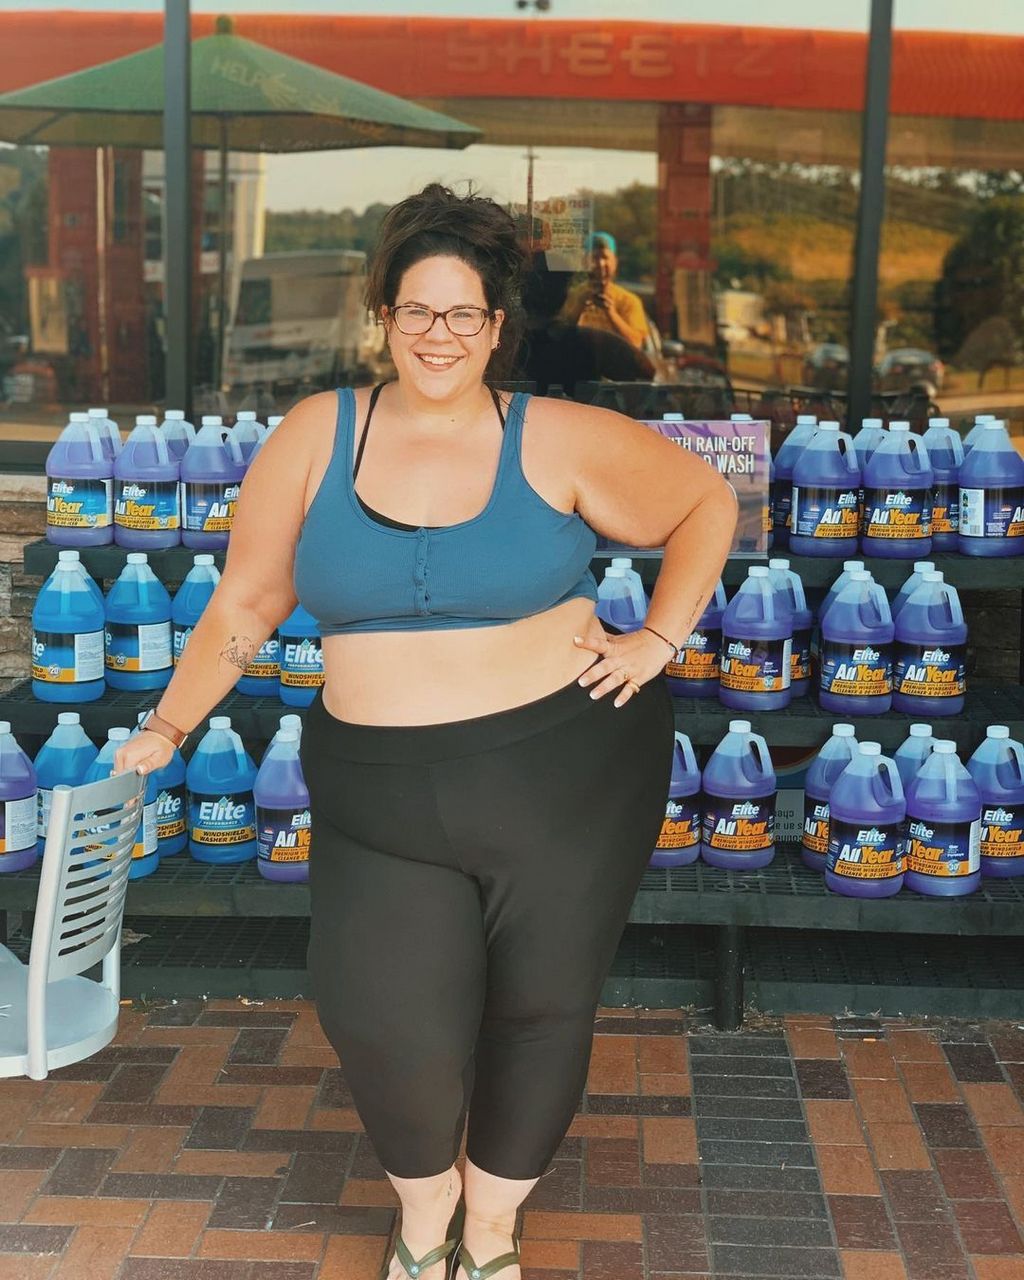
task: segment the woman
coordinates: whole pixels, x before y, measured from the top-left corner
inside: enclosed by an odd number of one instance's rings
[[[386,330],[398,380],[381,388],[313,395],[292,409],[258,456],[243,485],[224,574],[148,727],[120,751],[117,766],[146,772],[167,762],[175,739],[194,728],[233,687],[247,661],[300,599],[321,623],[326,681],[307,718],[301,751],[313,809],[311,967],[322,1026],[339,1054],[362,1122],[402,1203],[402,1235],[383,1277],[445,1280],[460,1230],[457,1280],[518,1280],[515,1214],[569,1127],[585,1081],[598,996],[660,825],[670,770],[673,711],[659,673],[709,599],[730,545],[736,517],[735,495],[714,470],[630,419],[571,403],[493,393],[484,383],[498,353],[513,355],[520,256],[512,219],[493,202],[432,185],[389,211],[368,281],[368,302]],[[595,530],[623,543],[666,548],[646,630],[609,637],[595,617]],[[454,1162],[469,1111],[463,1218],[452,1215],[464,1191]]]

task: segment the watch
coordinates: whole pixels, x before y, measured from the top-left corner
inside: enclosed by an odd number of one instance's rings
[[[158,715],[154,709],[150,709],[140,722],[140,729],[153,732],[169,741],[177,750],[183,746],[189,735]]]

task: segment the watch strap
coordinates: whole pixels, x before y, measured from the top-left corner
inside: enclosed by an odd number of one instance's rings
[[[177,749],[183,746],[189,735],[158,715],[154,709],[150,709],[141,725],[143,730],[155,733],[168,741]]]

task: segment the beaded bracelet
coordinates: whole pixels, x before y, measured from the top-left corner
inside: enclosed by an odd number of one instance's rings
[[[642,629],[649,631],[668,645],[672,651],[673,655],[677,652],[677,647],[673,642],[650,626],[644,625]]]

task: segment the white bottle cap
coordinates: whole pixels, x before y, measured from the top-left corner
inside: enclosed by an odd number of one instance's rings
[[[983,413],[981,414],[976,414],[974,420],[976,425],[980,425],[987,422],[995,420],[995,415],[990,413]]]
[[[932,725],[924,723],[914,723],[909,726],[909,737],[931,737],[933,730]]]
[[[877,742],[863,742],[859,744],[859,753],[866,756],[876,757],[881,755],[881,745]]]
[[[293,713],[280,716],[279,723],[280,729],[294,729],[297,731],[301,728],[302,722],[301,716]]]
[[[209,553],[199,553],[193,556],[193,566],[212,566],[215,562],[215,557]]]
[[[818,429],[821,430],[839,432],[840,430],[840,425],[838,421],[828,420],[826,421],[818,422]]]
[[[832,733],[834,737],[847,738],[851,738],[855,736],[856,729],[854,725],[846,723],[839,723],[834,725]]]
[[[930,570],[920,575],[924,582],[942,582],[944,579],[944,575],[942,571]]]
[[[76,725],[80,724],[80,714],[76,712],[64,712],[58,714],[57,721],[59,725]]]
[[[106,418],[108,411],[107,407],[90,407],[88,410],[88,415],[99,418]]]
[[[982,424],[983,430],[988,431],[1000,431],[1005,429],[1005,423],[1001,421],[992,419],[987,421]]]
[[[231,728],[231,719],[227,716],[214,716],[209,719],[209,728],[212,730],[226,730]]]
[[[862,429],[884,428],[883,420],[880,418],[864,418],[862,421]]]
[[[126,727],[119,726],[108,729],[107,738],[108,741],[121,742],[126,741],[130,736],[130,730]]]
[[[11,725],[9,721],[0,721],[0,735],[11,734]]]
[[[283,415],[274,415],[269,417],[268,418],[267,423],[268,431],[277,427],[283,419]]]
[[[986,731],[986,737],[988,738],[1004,740],[1009,738],[1010,734],[1009,727],[1004,725],[990,725]]]
[[[796,421],[796,425],[817,425],[817,419],[815,415],[803,414],[797,416]]]
[[[278,742],[299,742],[299,735],[295,729],[289,728],[280,729],[276,735]]]
[[[605,577],[624,578],[626,574],[626,570],[622,567],[614,565],[614,564],[605,569]]]
[[[625,557],[616,557],[611,560],[611,566],[628,570],[632,568],[632,559]]]
[[[929,420],[928,425],[930,427],[947,427],[950,425],[950,421],[948,417],[934,417]]]
[[[851,571],[850,577],[852,581],[862,582],[872,580],[872,575],[866,570]]]
[[[79,412],[71,412],[69,415],[69,421],[78,423],[89,422],[89,416],[87,413]]]
[[[845,560],[843,566],[844,572],[853,572],[862,570],[866,567],[863,561],[855,560]]]
[[[80,563],[80,555],[79,550],[69,549],[59,551],[58,558],[58,562],[71,563]]]
[[[749,567],[748,574],[748,578],[767,578],[770,574],[770,570],[768,566],[760,565]]]
[[[751,415],[743,413],[730,414],[730,421],[736,423],[754,422]]]
[[[203,415],[201,419],[201,425],[204,426],[210,425],[223,426],[223,421],[221,415]]]
[[[897,433],[910,432],[910,422],[891,422],[889,429],[890,434]]]
[[[157,419],[155,415],[147,414],[142,414],[140,415],[136,415],[135,421],[137,426],[143,425],[150,426],[155,426],[157,423]]]
[[[933,749],[936,754],[955,754],[956,750],[956,741],[940,739],[934,742]]]
[[[790,566],[790,559],[782,558],[771,558],[768,563],[769,570],[788,570]]]
[[[661,416],[663,421],[684,421],[685,419],[683,413],[665,413]]]
[[[923,573],[935,570],[935,566],[933,562],[915,562],[913,568],[913,573]]]
[[[143,552],[129,552],[126,558],[128,564],[148,564],[148,554]]]
[[[747,733],[751,732],[751,722],[748,720],[737,719],[729,721],[729,731],[736,733]]]
[[[184,411],[180,409],[167,409],[164,415],[165,420],[175,421],[184,420]]]
[[[256,415],[255,411],[243,410],[236,413],[236,421],[256,421]]]

